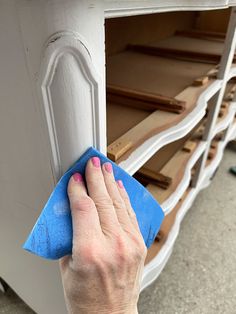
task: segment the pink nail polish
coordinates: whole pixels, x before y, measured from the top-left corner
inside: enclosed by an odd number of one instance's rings
[[[112,164],[110,163],[105,163],[104,165],[105,169],[108,173],[112,173]]]
[[[92,157],[92,162],[94,166],[98,168],[99,166],[100,168],[100,159],[97,157]]]
[[[73,175],[73,179],[78,183],[82,182],[83,180],[83,178],[80,173],[76,173]]]
[[[120,180],[118,180],[117,183],[120,188],[124,188],[123,182]]]

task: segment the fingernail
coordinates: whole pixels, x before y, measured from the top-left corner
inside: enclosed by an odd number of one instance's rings
[[[112,173],[112,164],[110,163],[105,163],[104,165],[105,169],[108,173]]]
[[[124,188],[123,182],[120,180],[117,181],[119,187],[122,188]]]
[[[97,157],[92,157],[92,162],[94,166],[98,168],[99,166],[100,168],[100,159]]]
[[[82,182],[83,180],[83,178],[80,173],[76,173],[73,175],[73,179],[78,183]]]

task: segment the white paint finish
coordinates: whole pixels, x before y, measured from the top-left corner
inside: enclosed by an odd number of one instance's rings
[[[65,313],[65,308],[63,300],[63,296],[57,264],[46,262],[23,251],[22,246],[44,203],[47,199],[53,187],[53,178],[50,161],[50,155],[43,135],[39,109],[33,92],[30,78],[25,63],[25,57],[22,45],[20,31],[16,22],[18,18],[13,1],[0,2],[0,33],[1,45],[0,52],[1,56],[0,61],[1,74],[0,79],[0,141],[1,145],[0,166],[0,243],[1,259],[0,276],[30,305],[39,313],[52,313],[53,305],[57,303],[58,313]]]
[[[223,157],[224,150],[228,142],[234,140],[236,137],[236,123],[234,122],[229,128],[224,141],[220,142],[217,149],[217,153],[214,159],[205,169],[204,174],[199,181],[199,188],[202,189],[208,186],[211,182],[211,178],[215,172],[219,165]]]
[[[0,235],[1,265],[0,274],[26,302],[39,314],[55,313],[61,314],[66,312],[57,263],[44,261],[24,251],[20,248],[54,186],[55,178],[63,171],[89,146],[94,144],[104,152],[106,151],[105,65],[104,40],[104,1],[72,0],[1,0],[0,5],[0,66],[1,70],[0,81],[0,141],[1,145],[0,168]],[[196,109],[181,123],[141,146],[130,160],[126,168],[132,173],[161,147],[187,134],[205,113],[206,101],[222,87],[222,80],[217,80],[200,98]],[[175,4],[171,7],[171,1],[165,2],[165,6],[160,7],[161,2],[147,1],[128,1],[133,6],[124,6],[125,1],[113,2],[115,10],[105,13],[130,15],[163,11],[194,9],[209,9],[211,5],[216,6],[223,5],[222,1],[209,2],[201,1],[195,7],[193,1],[181,1],[181,8]],[[162,253],[153,264],[152,272],[145,268],[144,277],[150,274],[145,286],[152,281],[165,265],[173,246],[169,245],[167,252]],[[194,198],[188,197],[181,212],[183,214]],[[230,128],[225,139],[232,138]],[[169,239],[174,243],[174,233]],[[235,75],[233,69],[229,74]],[[192,190],[198,192],[200,188]],[[121,9],[117,8],[118,3]]]
[[[198,182],[196,182],[196,187],[191,190],[181,207],[176,217],[176,220],[166,242],[159,253],[149,264],[145,266],[142,284],[142,289],[143,289],[153,282],[153,278],[157,278],[161,271],[164,267],[172,251],[176,239],[178,235],[181,222],[188,209],[190,208],[196,196],[200,190],[208,186],[211,178],[218,166],[223,156],[223,152],[225,147],[228,142],[236,137],[236,123],[232,123],[235,111],[235,106],[232,102],[230,109],[230,113],[218,126],[216,123],[219,110],[224,94],[224,92],[227,81],[235,75],[235,66],[230,68],[232,61],[233,53],[235,49],[235,13],[233,9],[229,26],[226,45],[221,63],[221,70],[219,76],[224,80],[220,90],[216,106],[209,127],[207,139],[207,145],[200,169]],[[205,168],[204,166],[206,161],[211,140],[217,132],[225,127],[227,128],[230,124],[224,140],[218,146],[217,155],[209,166]]]
[[[173,248],[172,246],[168,251],[166,248],[165,252],[163,252],[162,258],[155,261],[155,263],[146,265],[143,273],[141,287],[140,292],[141,292],[147,287],[155,281],[161,273],[169,259],[171,255]]]
[[[99,78],[92,64],[88,49],[87,49],[77,33],[67,32],[60,32],[52,36],[47,42],[42,63],[39,84],[41,90],[43,103],[46,116],[51,144],[53,164],[56,179],[59,179],[64,172],[77,160],[79,155],[85,151],[88,147],[88,143],[101,150],[100,140],[103,134],[100,134],[99,117],[99,104],[101,100],[99,96]]]
[[[178,236],[180,228],[181,223],[185,215],[192,205],[195,198],[201,189],[206,188],[211,182],[211,178],[218,166],[223,156],[224,149],[228,142],[236,138],[236,123],[232,124],[232,125],[224,142],[220,143],[218,147],[217,155],[212,162],[205,170],[199,180],[197,187],[192,189],[188,194],[177,214],[175,222],[171,230],[165,243],[156,257],[152,260],[145,266],[143,274],[141,287],[141,291],[151,284],[159,275],[165,266],[172,252],[174,244]]]
[[[197,189],[192,189],[187,196],[176,216],[175,222],[172,228],[169,233],[168,238],[156,257],[153,259],[145,266],[143,274],[141,287],[141,291],[153,282],[154,279],[156,279],[166,264],[171,254],[175,242],[179,233],[181,223],[184,217],[188,210],[191,206],[197,194]]]
[[[219,165],[219,164],[223,157],[223,153],[226,146],[228,142],[236,138],[236,124],[234,118],[236,110],[235,102],[231,102],[229,112],[224,120],[214,126],[212,124],[212,130],[209,134],[208,140],[205,147],[209,148],[210,142],[217,133],[229,127],[224,140],[219,143],[217,152],[216,156],[209,166],[203,169],[199,174],[199,179],[195,188],[192,189],[183,203],[176,217],[176,219],[167,240],[159,253],[150,263],[146,265],[144,270],[141,288],[141,291],[149,285],[158,277],[162,270],[165,266],[171,254],[176,239],[178,235],[181,223],[185,215],[191,206],[195,198],[201,189],[206,188],[211,182],[211,178]],[[233,66],[225,75],[224,79],[226,83],[231,78],[235,76],[235,66]],[[205,150],[205,154],[207,157],[207,150]],[[206,164],[203,160],[202,165]],[[179,187],[181,189],[181,182]],[[231,49],[234,49],[233,45]]]
[[[226,77],[226,79],[228,82],[231,78],[236,77],[236,66],[234,65],[232,65]]]
[[[215,0],[217,1],[209,0],[202,0],[198,1],[192,0],[183,0],[179,1],[171,0],[135,0],[137,1],[129,0],[105,0],[105,15],[108,19],[108,17],[116,17],[129,16],[141,14],[148,14],[160,12],[177,11],[200,10],[208,10],[213,9],[224,8],[228,6],[229,4],[227,0]]]
[[[69,0],[69,1],[46,0],[38,1],[34,0],[32,1],[22,0],[17,2],[24,47],[27,55],[27,62],[32,76],[37,81],[44,57],[47,57],[48,50],[56,49],[62,52],[68,48],[68,45],[74,49],[74,56],[81,60],[81,68],[86,69],[86,73],[91,72],[93,77],[92,82],[97,84],[97,97],[100,105],[98,106],[96,98],[94,99],[97,112],[97,117],[98,125],[96,131],[101,133],[95,143],[89,143],[94,144],[102,151],[106,153],[106,121],[100,117],[105,115],[105,78],[104,31],[103,26],[104,22],[103,9],[103,5],[101,2]],[[72,102],[80,97],[81,93],[78,86],[74,85],[68,98],[67,103]],[[61,37],[57,43],[57,40],[48,44],[49,38],[53,39],[52,37],[56,38],[58,32],[61,33]],[[64,83],[66,78],[62,77],[56,88],[59,90]],[[90,61],[83,52],[82,46],[88,51]],[[77,108],[86,106],[84,104],[78,104]],[[70,80],[72,80],[73,74],[69,72]],[[78,148],[77,155],[82,152]],[[44,49],[48,42],[47,50]],[[89,124],[87,128],[92,127]]]
[[[0,66],[1,70],[0,81],[0,141],[1,145],[0,168],[0,236],[1,264],[0,275],[20,296],[37,314],[66,313],[61,281],[58,269],[58,263],[45,261],[24,251],[22,246],[36,220],[54,185],[56,164],[51,153],[53,149],[48,130],[44,108],[50,105],[53,110],[57,135],[55,137],[57,141],[63,170],[88,147],[94,143],[98,135],[97,147],[104,151],[106,146],[105,92],[104,73],[104,20],[102,4],[90,1],[18,0],[0,1]],[[59,32],[63,32],[61,39],[47,44]],[[50,102],[42,96],[45,91],[50,97]],[[71,32],[77,36],[67,35]],[[66,119],[70,120],[70,126]]]
[[[217,120],[219,112],[223,99],[225,92],[226,85],[228,80],[235,70],[235,66],[232,67],[232,63],[236,45],[236,10],[233,6],[231,13],[227,31],[224,48],[223,53],[221,58],[219,70],[217,75],[219,79],[222,79],[222,86],[220,90],[214,107],[214,111],[211,111],[208,118],[208,123],[205,128],[204,140],[206,140],[208,144],[205,152],[203,157],[201,165],[199,169],[199,177],[201,177],[203,172],[205,171],[205,167],[210,146],[210,141],[213,136],[213,131],[216,125]]]
[[[129,158],[121,162],[119,165],[130,174],[133,175],[140,167],[144,165],[146,161],[150,158],[162,147],[178,139],[183,137],[192,130],[203,117],[204,117],[207,106],[207,102],[213,95],[219,91],[222,85],[222,80],[217,80],[211,84],[199,97],[195,107],[190,114],[179,123],[165,131],[162,132],[148,139],[133,152],[130,154]]]
[[[88,79],[91,83],[91,88],[97,89],[96,94],[94,90],[92,102],[97,111],[96,116],[98,123],[96,130],[93,130],[97,135],[96,143],[90,142],[90,146],[93,144],[104,153],[106,152],[106,120],[101,118],[105,116],[106,109],[105,102],[105,75],[104,32],[103,25],[104,27],[103,5],[100,1],[96,2],[92,1],[79,1],[75,0],[63,1],[52,0],[32,1],[22,0],[17,2],[24,47],[27,54],[27,64],[30,70],[32,77],[37,81],[43,66],[42,62],[48,60],[50,53],[53,59],[59,50],[61,54],[70,48],[77,61],[81,59],[80,70],[85,70],[84,75],[88,75]],[[75,86],[76,82],[74,81],[73,89],[71,85],[71,90],[66,103],[71,103],[81,97],[81,90]],[[76,75],[72,71],[67,74],[67,78],[63,77],[57,82],[56,87],[59,91],[65,82],[69,84],[68,78],[70,77],[70,81],[76,79]],[[78,116],[80,112],[81,107],[86,108],[89,104],[84,105],[84,102],[77,104]],[[90,128],[94,129],[91,124],[87,124],[87,130]],[[57,38],[57,34],[61,37],[53,43],[53,40]],[[77,157],[82,152],[78,148]],[[86,138],[85,129],[82,138]],[[42,82],[37,82],[39,87]],[[90,57],[86,56],[86,50]],[[100,135],[97,133],[100,129]]]
[[[166,214],[167,214],[172,210],[179,200],[186,189],[190,181],[191,177],[190,177],[192,165],[193,166],[197,160],[206,149],[207,145],[207,142],[203,142],[202,144],[196,152],[189,161],[189,162],[186,166],[185,172],[184,176],[177,189],[170,197],[168,200],[161,204],[162,207],[165,213]],[[228,128],[234,120],[234,118],[236,111],[236,103],[231,101],[228,113],[225,118],[216,124],[215,127],[212,132],[209,141],[210,141],[214,138],[216,134]]]
[[[224,47],[220,63],[219,70],[217,74],[217,78],[220,79],[224,79],[228,74],[230,70],[235,52],[236,42],[236,9],[234,6],[231,11],[231,13],[229,22],[226,36],[225,40]]]
[[[204,152],[206,148],[207,144],[206,142],[200,142],[197,148],[188,162],[185,169],[183,177],[180,182],[176,189],[166,201],[161,204],[161,206],[165,214],[165,215],[169,214],[172,210],[177,204],[179,200],[182,196],[188,187],[190,183],[191,179],[191,170],[195,164]]]
[[[228,113],[225,118],[216,124],[215,127],[212,132],[211,137],[211,141],[214,138],[217,133],[219,133],[224,130],[228,127],[229,127],[233,120],[236,112],[236,103],[231,101]]]

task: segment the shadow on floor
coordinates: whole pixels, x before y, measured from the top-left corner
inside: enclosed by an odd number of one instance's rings
[[[35,312],[28,307],[16,294],[10,287],[5,286],[6,290],[6,291],[4,294],[1,290],[0,293],[0,314],[35,314]]]

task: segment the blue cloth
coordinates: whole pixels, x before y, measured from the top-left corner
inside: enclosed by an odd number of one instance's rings
[[[164,217],[163,211],[157,202],[147,190],[137,181],[131,176],[101,153],[93,148],[89,148],[80,158],[60,179],[47,202],[30,234],[23,247],[25,249],[35,254],[48,259],[58,259],[64,256],[72,253],[72,222],[70,208],[67,193],[67,186],[70,178],[76,171],[84,175],[86,165],[88,160],[92,157],[96,156],[100,158],[102,164],[108,161],[112,162],[114,175],[116,180],[122,180],[126,190],[130,198],[131,204],[136,214],[139,226],[147,248],[152,244],[155,238]]]

